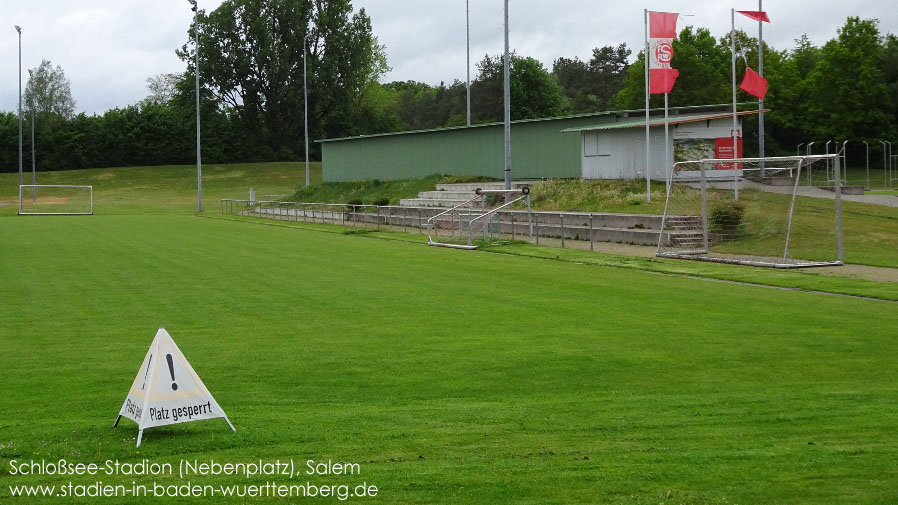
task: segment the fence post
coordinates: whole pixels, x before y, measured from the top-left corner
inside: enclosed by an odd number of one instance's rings
[[[560,222],[561,240],[561,248],[565,248],[565,240],[564,219],[564,215],[565,214],[561,213],[559,214],[560,218]]]
[[[536,245],[539,245],[539,215],[538,213],[533,215],[536,217],[535,222],[535,241]]]
[[[515,219],[515,213],[516,212],[512,211],[510,212],[511,220],[512,240],[514,241],[516,240]],[[500,223],[500,230],[501,228],[501,221]]]
[[[590,245],[590,250],[594,252],[594,232],[593,219],[593,215],[594,214],[590,213],[589,219],[589,223]]]

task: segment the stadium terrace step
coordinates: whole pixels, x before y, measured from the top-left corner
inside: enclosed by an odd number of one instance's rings
[[[504,190],[504,182],[480,182],[478,183],[467,183],[437,184],[435,190],[420,192],[416,198],[402,199],[399,205],[411,207],[440,207],[451,208],[475,197],[475,190],[479,188],[487,190]],[[519,190],[533,183],[525,181],[513,181],[511,185],[513,190]]]
[[[426,191],[419,193],[417,198],[423,199],[446,200],[468,200],[477,196],[471,191]]]
[[[701,229],[701,216],[669,216],[665,222],[665,227],[674,229],[675,230],[680,230]]]
[[[573,240],[620,243],[649,246],[657,246],[660,240],[665,246],[675,243],[681,246],[700,247],[702,240],[702,234],[692,231],[701,218],[694,216],[677,216],[678,227],[666,222],[667,230],[661,231],[662,215],[600,213],[580,213],[545,211],[532,211],[529,218],[527,210],[498,211],[489,226],[493,233],[499,231],[503,236],[525,240],[532,234],[537,242],[539,237]],[[413,206],[383,206],[373,210],[353,212],[344,205],[303,204],[299,207],[288,208],[278,203],[245,207],[233,213],[293,221],[310,221],[328,224],[421,229],[426,230],[428,218],[443,213],[445,208],[427,205]],[[442,230],[458,230],[457,216],[446,214],[437,227]],[[480,210],[471,210],[471,216],[477,216]]]
[[[473,193],[477,188],[493,190],[499,190],[504,189],[504,182],[477,182],[473,183],[464,183],[442,184],[436,184],[436,191],[457,191]],[[526,181],[512,181],[511,185],[512,189],[520,189],[524,187],[531,186],[534,182]]]
[[[424,198],[413,198],[409,199],[400,199],[400,206],[412,208],[417,207],[449,208],[465,203],[468,199],[454,199],[442,198],[438,199]],[[469,207],[480,207],[473,202],[466,206]]]

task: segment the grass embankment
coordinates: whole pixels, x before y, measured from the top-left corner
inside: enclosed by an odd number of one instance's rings
[[[331,203],[347,203],[377,205],[398,205],[401,199],[414,198],[421,192],[434,190],[437,184],[476,182],[497,180],[492,178],[482,177],[470,177],[448,176],[435,174],[428,177],[389,181],[383,181],[376,179],[361,181],[320,183],[312,184],[308,187],[302,187],[284,199],[291,201],[302,202]]]
[[[89,483],[183,485],[176,476],[12,476],[8,460],[155,462],[177,465],[180,459],[233,463],[292,459],[360,463],[361,476],[303,476],[294,483],[377,485],[381,502],[411,504],[760,503],[845,504],[894,503],[898,498],[894,482],[894,420],[898,414],[898,376],[893,374],[898,313],[882,303],[679,278],[533,258],[433,248],[409,243],[181,215],[99,215],[91,217],[0,218],[0,278],[8,295],[0,306],[0,382],[0,501],[10,503],[8,485]],[[135,450],[136,425],[124,419],[117,429],[110,427],[158,326],[166,327],[239,431],[231,433],[222,419],[147,430],[141,448]],[[190,477],[192,484],[262,484],[282,477]],[[215,503],[294,503],[303,499],[215,498]],[[169,503],[177,500],[126,496],[115,503]],[[57,503],[59,498],[31,498],[26,503]]]
[[[94,193],[94,210],[96,214],[144,214],[151,213],[182,214],[196,211],[197,184],[195,164],[145,167],[120,167],[51,172],[38,172],[37,177],[38,184],[92,185]],[[217,211],[220,198],[248,199],[249,188],[254,187],[258,199],[266,195],[283,195],[291,193],[305,181],[305,163],[276,162],[270,163],[233,164],[222,165],[212,164],[203,166],[203,201],[208,209]],[[0,214],[14,214],[17,200],[18,173],[1,173],[0,178],[0,203],[11,204],[5,207],[0,206]],[[311,181],[321,182],[321,163],[312,163],[310,167]],[[31,179],[30,174],[26,174],[26,185]]]

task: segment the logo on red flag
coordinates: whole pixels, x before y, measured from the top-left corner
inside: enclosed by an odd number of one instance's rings
[[[672,42],[676,35],[676,23],[679,15],[675,13],[649,12],[649,66],[650,94],[670,93],[679,74],[678,70],[671,68],[671,64],[674,54]]]
[[[763,100],[768,91],[768,81],[752,69],[747,67],[745,76],[740,86],[740,89],[762,100]]]
[[[659,65],[668,65],[671,63],[673,56],[673,47],[670,42],[664,39],[658,39],[655,43],[654,47],[651,48],[653,54],[653,58]]]

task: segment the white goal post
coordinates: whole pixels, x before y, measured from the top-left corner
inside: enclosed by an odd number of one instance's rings
[[[18,215],[93,215],[93,207],[92,186],[86,185],[19,185]]]
[[[675,163],[670,174],[657,255],[662,257],[779,268],[843,265],[842,212],[842,189],[840,157],[833,155],[698,160]],[[831,166],[834,177],[825,181],[826,186],[814,186],[810,174]]]

